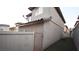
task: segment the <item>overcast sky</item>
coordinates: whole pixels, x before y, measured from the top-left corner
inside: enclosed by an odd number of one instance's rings
[[[73,28],[75,23],[78,19],[77,18],[79,14],[79,7],[61,7],[61,10],[63,14],[64,18],[66,22],[66,26],[67,24],[70,29],[70,27]]]
[[[15,26],[13,25],[17,22],[28,22],[22,17],[23,13],[25,15],[31,12],[28,10],[29,5],[28,7],[27,3],[28,4],[26,0],[0,0],[0,24],[9,24],[11,26]],[[77,19],[77,17],[79,14],[79,8],[77,7],[62,7],[61,10],[65,19],[66,23],[67,23],[68,27],[73,27],[74,24]],[[31,2],[30,2],[31,4],[33,3]]]
[[[9,24],[10,26],[14,26],[14,23],[19,22],[26,22],[26,21],[22,16],[24,13],[26,15],[27,14],[31,11],[28,10],[28,7],[26,3],[24,1],[20,0],[19,1],[17,0],[0,0],[0,24]]]

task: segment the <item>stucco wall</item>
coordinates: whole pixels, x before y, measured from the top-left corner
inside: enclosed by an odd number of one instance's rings
[[[38,20],[38,19],[46,17],[46,18],[52,16],[52,20],[48,22],[45,22],[43,26],[43,24],[37,24],[25,27],[24,26],[25,30],[23,31],[31,32],[42,33],[43,37],[41,38],[43,38],[42,45],[43,50],[44,49],[48,47],[50,45],[54,43],[58,40],[63,37],[64,25],[64,23],[61,18],[58,14],[56,10],[52,7],[40,7],[43,8],[43,13],[39,15],[36,16],[35,14],[38,9],[39,8],[34,9],[32,12],[32,20]],[[39,40],[35,41],[37,42],[38,41],[39,43]],[[22,27],[22,29],[23,29],[23,28]],[[36,42],[36,44],[37,44],[37,43]]]
[[[49,17],[50,15],[50,13],[48,12],[50,12],[48,7],[39,7],[34,9],[32,12],[32,20],[37,20],[45,17]],[[39,8],[41,8],[42,9],[42,13],[41,13],[38,15],[35,14],[39,12],[36,12],[39,10],[40,11]]]
[[[39,33],[34,33],[34,49],[35,51],[39,51],[42,50],[42,45],[43,47],[42,43],[43,45],[43,34]]]
[[[34,32],[34,50],[38,51],[36,50],[42,50],[41,47],[42,49],[43,37],[43,23],[39,23],[41,24],[37,24],[33,25],[35,24],[31,25],[22,27],[20,27],[20,31],[21,29],[27,32]]]
[[[63,37],[61,38],[69,38],[70,37],[70,33],[66,32],[63,32]]]
[[[23,30],[25,32],[32,32],[43,33],[43,23],[39,23],[41,24],[36,24],[25,26],[19,28],[19,31]]]
[[[37,15],[38,16],[34,15],[38,12],[35,12],[40,9],[36,8],[32,11],[32,20],[38,20],[38,19],[46,17],[47,18],[51,16],[53,19],[51,20],[63,27],[65,26],[63,25],[64,23],[61,18],[57,12],[54,7],[38,7],[43,9],[41,14]]]
[[[43,45],[43,49],[47,48],[49,46],[57,41],[62,38],[63,28],[60,27],[56,25],[50,21],[48,23],[47,21],[44,25],[44,32]]]
[[[34,33],[32,32],[0,32],[0,50],[1,50],[5,51],[3,50],[8,51],[6,50],[11,51],[22,51],[20,50],[25,51],[29,51],[34,49]]]
[[[56,8],[50,8],[50,13],[53,19],[51,20],[54,22],[63,28],[64,28],[64,22],[63,21],[55,9]]]

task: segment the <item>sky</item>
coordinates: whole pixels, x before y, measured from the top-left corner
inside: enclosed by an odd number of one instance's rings
[[[17,1],[19,0],[0,0],[0,24],[9,24],[11,27],[14,26],[15,23],[18,22],[28,22],[21,16],[24,15],[25,15],[29,13],[30,11],[29,12],[28,7],[26,3],[24,2],[25,0],[22,1],[22,0]]]
[[[73,28],[75,23],[78,19],[77,18],[79,14],[79,7],[61,7],[61,10],[63,15],[66,22],[66,24],[69,28]]]
[[[0,24],[8,24],[12,27],[16,24],[14,23],[20,22],[24,22],[24,23],[28,21],[21,16],[24,15],[25,15],[31,12],[31,11],[28,10],[29,5],[28,7],[27,2],[26,0],[0,0]],[[79,14],[79,7],[60,7],[63,15],[66,22],[66,24],[69,28],[73,28],[74,25],[77,20],[77,18]],[[32,3],[31,1],[30,3]],[[5,2],[4,3],[4,1],[5,1]]]

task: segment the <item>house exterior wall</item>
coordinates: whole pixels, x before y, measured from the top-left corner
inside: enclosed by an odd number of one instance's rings
[[[58,40],[62,38],[63,28],[60,27],[50,21],[48,23],[47,21],[44,25],[44,32],[43,36],[44,34],[43,38],[44,36],[43,41],[43,49],[47,48],[49,46],[54,43]]]
[[[39,47],[38,47],[40,44],[42,44],[42,49],[44,49],[46,48],[58,40],[61,39],[63,37],[63,32],[64,32],[64,23],[59,15],[55,9],[55,8],[52,8],[52,7],[40,7],[41,9],[36,8],[32,11],[32,21],[37,20],[42,18],[47,18],[51,16],[52,18],[51,21],[48,22],[44,22],[44,24],[35,24],[35,25],[27,26],[27,27],[24,27],[25,30],[24,31],[28,31],[28,32],[42,33],[41,35],[43,36],[40,36],[40,37],[42,37],[42,38],[40,38],[38,40],[37,39],[35,40],[36,43],[34,44],[37,45],[37,51]],[[42,12],[39,12],[38,10],[41,10]],[[39,14],[36,15],[37,12],[39,12]],[[43,42],[38,44],[37,42]],[[38,38],[39,37],[39,34],[38,37],[35,37]],[[20,28],[23,29],[23,28]],[[42,9],[42,10],[41,10]],[[40,40],[41,39],[41,40]],[[39,40],[40,40],[40,41]]]
[[[0,26],[0,31],[9,31],[9,27],[4,26]]]
[[[78,51],[79,51],[79,24],[78,24],[71,33],[72,36],[71,36],[74,40],[74,42]]]
[[[50,7],[50,13],[52,17],[52,21],[54,22],[63,28],[64,28],[64,22],[63,21],[55,9],[55,8]]]
[[[64,23],[61,18],[57,12],[54,7],[39,7],[39,8],[35,8],[32,12],[32,21],[40,19],[46,17],[47,18],[51,16],[53,19],[51,20],[63,27],[65,26],[63,25]],[[40,14],[36,16],[35,14],[36,14],[39,9],[39,13],[40,12],[40,8],[42,9]]]
[[[70,36],[70,31],[65,25],[64,27],[63,38],[71,37]]]
[[[37,20],[42,18],[47,18],[51,16],[52,18],[51,20],[52,22],[47,22],[47,23],[44,23],[44,28],[43,29],[44,32],[43,33],[44,36],[43,36],[43,49],[44,49],[61,38],[63,38],[63,32],[64,32],[64,23],[59,15],[55,9],[55,8],[52,7],[39,7],[42,8],[43,10],[42,10],[42,13],[41,13],[40,14],[36,16],[35,14],[37,13],[36,11],[38,11],[39,10],[39,8],[36,8],[32,11],[32,21]],[[52,22],[53,22],[53,23]],[[57,25],[56,25],[57,24]]]
[[[41,24],[34,24],[36,25],[32,24],[34,25],[30,25],[24,26],[19,28],[19,31],[30,32],[43,33],[43,23],[39,23]]]
[[[38,7],[40,8],[35,8],[32,12],[32,21],[40,19],[45,17],[49,17],[50,16],[49,9],[48,7]],[[35,15],[39,12],[37,11],[41,12],[37,15]],[[39,10],[42,9],[41,11]]]
[[[32,51],[34,48],[34,33],[32,32],[0,32],[0,52],[1,50],[4,51]]]

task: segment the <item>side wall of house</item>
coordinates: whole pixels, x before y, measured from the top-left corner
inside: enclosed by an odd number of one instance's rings
[[[43,27],[44,31],[43,36],[44,34],[43,39],[43,49],[47,48],[47,47],[58,40],[63,37],[64,27],[64,22],[63,21],[57,12],[55,8],[51,7],[41,7],[34,9],[32,12],[32,20],[37,20],[43,18],[47,18],[51,16],[52,18],[50,22],[44,23],[44,29]],[[38,13],[38,14],[37,15],[37,13]]]
[[[52,17],[51,21],[45,23],[44,26],[44,34],[43,45],[43,49],[47,48],[48,46],[54,43],[58,40],[62,38],[63,37],[64,27],[64,23],[59,15],[55,9],[56,8],[53,8],[49,7],[49,13],[48,13],[51,17],[52,15]]]
[[[51,16],[53,19],[51,20],[58,24],[64,28],[64,24],[63,26],[64,23],[60,16],[59,15],[54,7],[38,7],[40,8],[35,8],[32,12],[32,20],[36,20],[46,17],[47,18]],[[38,13],[40,14],[37,14]]]
[[[74,29],[71,34],[73,36],[71,36],[74,40],[74,42],[78,51],[79,51],[79,23]]]
[[[64,23],[62,19],[59,15],[55,9],[55,8],[50,7],[50,13],[52,17],[52,21],[54,22],[63,28],[64,28]]]
[[[43,38],[44,36],[43,43],[43,49],[45,49],[52,44],[61,39],[63,31],[63,28],[60,27],[50,21],[48,23],[47,21],[44,25],[44,34]]]
[[[50,13],[50,9],[47,7],[38,7],[40,8],[35,8],[32,12],[32,21],[40,19],[45,17],[49,17],[50,15],[49,11]]]

